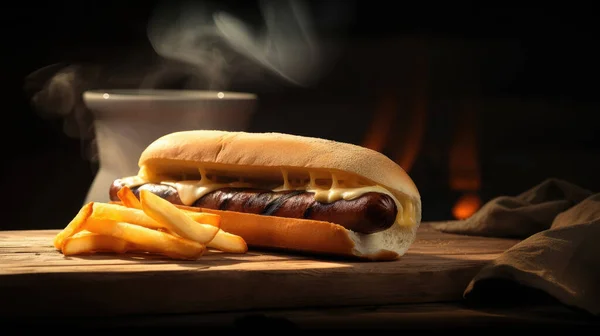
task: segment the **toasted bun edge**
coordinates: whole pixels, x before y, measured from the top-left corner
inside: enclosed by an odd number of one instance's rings
[[[265,248],[301,252],[318,255],[332,255],[359,260],[380,261],[391,261],[400,258],[412,244],[416,236],[416,228],[396,225],[384,231],[368,235],[352,232],[337,224],[321,221],[303,219],[268,216],[230,211],[218,210],[177,205],[178,207],[192,211],[212,213],[221,216],[220,228],[225,231],[242,237],[250,247]]]

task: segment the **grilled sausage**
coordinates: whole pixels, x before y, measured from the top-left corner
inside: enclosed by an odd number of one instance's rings
[[[282,191],[274,192],[270,190],[251,188],[222,188],[209,193],[197,200],[192,206],[196,207],[292,218],[301,218],[331,222],[353,231],[366,234],[382,231],[392,226],[395,220],[397,211],[396,205],[392,198],[385,194],[370,192],[352,200],[340,200],[329,203],[315,201],[313,192],[297,190]],[[159,184],[148,183],[140,186],[130,188],[139,199],[139,191],[145,189],[175,204],[183,205],[176,189],[172,186]],[[116,180],[110,188],[110,198],[114,201],[120,201],[116,193],[124,186],[120,180]]]

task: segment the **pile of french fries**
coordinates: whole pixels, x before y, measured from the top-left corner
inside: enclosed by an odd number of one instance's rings
[[[173,259],[194,260],[200,257],[210,248],[230,253],[247,253],[247,244],[242,237],[220,230],[220,216],[216,214],[198,212],[182,209],[146,190],[141,190],[138,199],[128,187],[120,189],[118,194],[121,204],[91,202],[84,205],[69,224],[55,237],[54,244],[65,256],[103,252],[125,253],[129,251],[164,255]]]

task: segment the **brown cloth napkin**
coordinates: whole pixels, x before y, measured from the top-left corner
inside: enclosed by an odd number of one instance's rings
[[[600,193],[595,194],[580,187],[561,180],[550,179],[515,197],[498,197],[489,202],[470,218],[465,220],[433,224],[434,228],[444,232],[473,235],[504,237],[520,237],[525,239],[506,251],[499,257],[480,271],[469,284],[464,294],[466,298],[485,295],[482,291],[493,289],[482,284],[487,280],[501,279],[545,292],[564,304],[584,310],[595,315],[600,315]]]

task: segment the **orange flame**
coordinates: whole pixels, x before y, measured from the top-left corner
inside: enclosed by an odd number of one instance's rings
[[[389,145],[389,150],[393,160],[409,173],[420,151],[425,131],[427,112],[427,101],[429,78],[429,59],[426,41],[420,39],[408,40],[414,53],[414,63],[408,76],[412,77],[413,81],[409,88],[390,88],[380,99],[369,129],[363,142],[363,146],[381,152]],[[403,115],[398,116],[401,110]],[[398,90],[397,93],[390,90]]]
[[[477,137],[477,117],[476,110],[472,104],[466,104],[462,106],[456,121],[456,127],[450,150],[450,178],[449,182],[451,190],[470,192],[464,195],[457,201],[452,210],[453,216],[457,219],[466,219],[475,213],[481,206],[481,201],[479,197],[471,192],[479,190],[481,186],[481,181],[478,158]]]
[[[452,209],[452,213],[455,218],[460,220],[470,218],[481,206],[481,199],[475,194],[470,193],[461,196],[455,204]]]
[[[395,160],[406,172],[410,172],[415,161],[421,149],[423,137],[424,137],[427,114],[430,65],[428,51],[426,41],[421,39],[417,39],[412,46],[415,52],[414,66],[412,70],[413,84],[412,89],[406,92],[411,98],[408,103],[412,105],[408,109],[411,113],[408,119],[409,123],[402,132],[403,136],[404,146],[398,147],[395,156]]]
[[[394,126],[394,120],[396,116],[397,106],[397,99],[395,95],[388,93],[382,97],[377,108],[374,112],[374,118],[371,123],[370,127],[363,142],[364,147],[377,151],[382,152],[385,147],[393,126]]]
[[[450,150],[450,186],[452,190],[457,190],[474,191],[480,189],[481,184],[479,171],[476,126],[477,115],[475,109],[469,103],[462,106],[456,121],[456,127]]]
[[[424,92],[420,92],[415,98],[412,108],[412,114],[410,117],[409,121],[410,128],[404,132],[404,146],[398,147],[398,150],[396,151],[395,160],[406,172],[410,172],[421,148],[423,136],[424,136],[426,120],[427,102]]]

